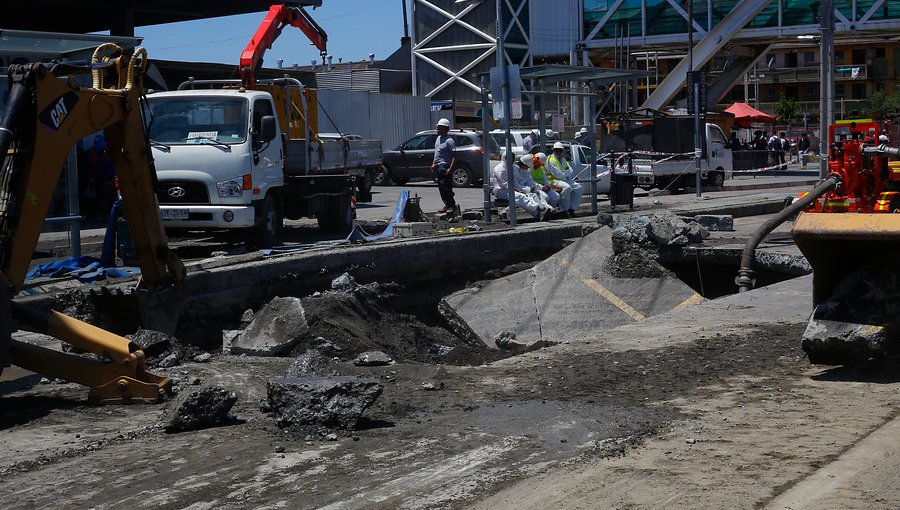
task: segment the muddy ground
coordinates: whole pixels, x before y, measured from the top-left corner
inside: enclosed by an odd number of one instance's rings
[[[453,337],[432,308],[436,298],[423,299],[417,289],[388,288],[337,298],[328,293],[304,298],[310,314],[310,342],[320,335],[339,347],[321,373],[374,377],[385,387],[382,396],[365,412],[358,428],[330,439],[318,434],[284,432],[262,405],[268,379],[283,376],[294,358],[265,358],[225,355],[213,349],[212,361],[154,369],[173,378],[180,393],[200,384],[222,386],[238,394],[231,426],[168,435],[162,427],[174,404],[91,406],[82,387],[28,376],[0,384],[0,495],[4,508],[468,508],[896,508],[900,497],[893,470],[878,467],[900,465],[895,436],[875,434],[900,416],[900,369],[894,360],[848,369],[810,366],[798,342],[806,322],[808,285],[790,281],[741,296],[731,296],[608,331],[598,331],[596,337],[514,357]],[[831,499],[817,501],[803,482],[830,467],[835,472],[827,487],[842,489]],[[388,366],[360,367],[352,362],[357,351],[382,348],[398,361]],[[870,440],[885,462],[860,462],[842,469],[846,455]],[[227,323],[208,322],[193,327],[215,332],[235,327],[237,318]],[[433,344],[453,347],[452,355],[434,356]],[[308,342],[299,345],[294,355],[314,345]],[[458,282],[442,288],[438,295],[466,282]]]

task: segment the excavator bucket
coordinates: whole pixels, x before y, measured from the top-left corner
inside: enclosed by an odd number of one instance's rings
[[[849,364],[861,362],[873,357],[881,357],[891,352],[900,318],[900,271],[896,264],[900,257],[900,214],[830,213],[801,213],[795,222],[792,233],[795,242],[813,268],[813,311],[803,339],[803,348],[812,363],[835,364]]]

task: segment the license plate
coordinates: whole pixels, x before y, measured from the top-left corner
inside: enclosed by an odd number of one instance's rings
[[[160,211],[162,220],[184,220],[188,219],[189,215],[189,209],[161,209]]]

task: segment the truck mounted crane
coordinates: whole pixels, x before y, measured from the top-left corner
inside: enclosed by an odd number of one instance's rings
[[[321,0],[271,5],[267,14],[241,55],[240,60],[240,74],[243,85],[248,89],[256,88],[256,74],[262,66],[264,52],[270,48],[286,26],[292,26],[300,29],[320,52],[324,62],[327,52],[327,33],[308,15],[303,6],[321,6]]]

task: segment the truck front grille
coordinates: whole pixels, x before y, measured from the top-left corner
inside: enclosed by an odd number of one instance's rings
[[[159,204],[176,205],[204,205],[210,203],[207,187],[203,182],[189,181],[166,180],[158,182],[156,191],[157,199]]]

